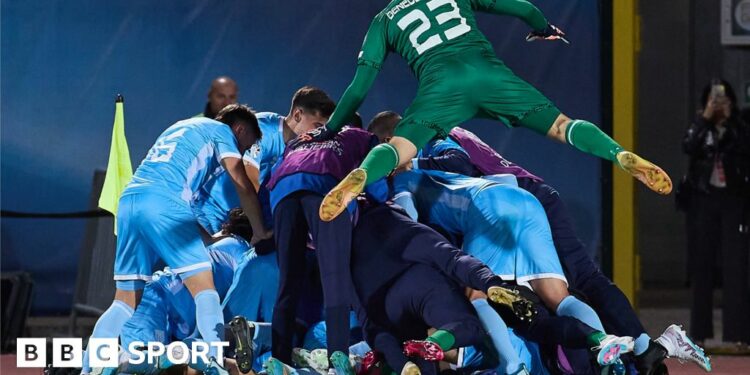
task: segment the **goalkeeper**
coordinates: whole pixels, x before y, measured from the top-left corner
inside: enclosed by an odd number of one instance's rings
[[[532,86],[515,75],[495,54],[486,38],[478,29],[474,11],[509,15],[520,18],[534,30],[527,36],[527,40],[565,40],[561,31],[549,23],[539,9],[525,0],[434,0],[426,1],[404,0],[390,2],[372,21],[359,54],[356,73],[325,128],[309,133],[308,138],[324,139],[339,130],[358,108],[374,81],[388,52],[395,51],[405,59],[419,81],[417,96],[405,112],[404,118],[398,125],[392,140],[373,149],[358,168],[353,171],[326,196],[320,207],[320,218],[328,222],[340,214],[351,200],[373,181],[385,176],[398,166],[409,162],[424,145],[434,137],[444,138],[455,125],[476,117],[496,119],[513,126],[522,126],[560,141],[566,142],[582,151],[614,162],[653,190],[661,194],[669,194],[672,188],[671,180],[661,168],[624,149],[592,123],[584,120],[573,120],[561,113],[553,103]]]

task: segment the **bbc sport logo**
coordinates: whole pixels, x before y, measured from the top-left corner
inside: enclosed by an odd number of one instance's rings
[[[208,343],[200,341],[194,341],[189,344],[179,341],[165,345],[160,342],[149,342],[133,341],[128,346],[129,357],[127,361],[131,364],[136,365],[145,363],[157,365],[157,358],[165,355],[172,364],[204,364],[210,361],[208,354],[211,347],[215,347],[217,355],[217,362],[223,363],[223,349],[229,346],[229,342],[216,342]],[[52,338],[52,366],[58,368],[82,368],[83,351],[83,340],[79,338]],[[47,338],[18,338],[17,343],[17,368],[44,368],[47,363]],[[119,366],[120,356],[120,347],[117,339],[109,338],[102,339],[93,338],[89,339],[89,365],[93,368],[115,368]]]

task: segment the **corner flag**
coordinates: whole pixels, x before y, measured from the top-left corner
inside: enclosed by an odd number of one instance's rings
[[[122,96],[118,94],[115,104],[115,117],[113,126],[110,153],[105,179],[102,189],[98,204],[100,208],[110,212],[116,217],[119,198],[127,183],[131,180],[133,172],[124,130],[124,100]],[[116,221],[115,223],[115,235],[116,233]]]

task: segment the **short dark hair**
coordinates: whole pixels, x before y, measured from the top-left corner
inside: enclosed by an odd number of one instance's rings
[[[334,101],[330,98],[326,92],[316,87],[308,86],[304,86],[296,91],[292,99],[292,108],[299,107],[306,111],[314,113],[327,118],[330,117],[334,110],[336,105]]]
[[[361,129],[363,128],[363,120],[361,116],[358,112],[355,112],[347,123],[347,125]]]
[[[397,123],[401,120],[401,116],[397,112],[391,111],[382,111],[374,116],[368,125],[367,130],[372,133],[376,134],[380,132],[386,133],[392,133]]]
[[[242,104],[229,104],[220,110],[214,119],[225,124],[232,126],[236,123],[241,122],[250,127],[250,130],[254,132],[257,139],[262,139],[262,133],[259,127],[258,121],[253,110],[249,106]]]
[[[241,237],[249,242],[251,240],[253,233],[249,220],[241,208],[234,208],[230,210],[227,221],[222,224],[222,231],[228,234],[233,234]]]

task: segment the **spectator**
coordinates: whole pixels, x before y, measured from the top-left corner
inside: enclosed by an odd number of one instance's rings
[[[211,86],[207,95],[207,102],[202,113],[197,114],[195,117],[201,117],[214,118],[219,111],[228,105],[237,103],[238,94],[239,90],[238,86],[234,80],[227,76],[221,76],[216,78],[212,81]]]
[[[688,128],[683,140],[683,150],[689,157],[689,168],[686,181],[691,192],[687,209],[688,260],[692,282],[691,334],[698,342],[713,337],[712,314],[712,294],[715,276],[714,267],[718,255],[721,250],[721,266],[723,277],[723,341],[728,342],[749,342],[748,319],[750,313],[748,291],[748,224],[744,209],[750,200],[750,128],[740,119],[735,93],[729,83],[723,80],[715,79],[702,90],[701,101],[702,109],[698,112],[695,120]]]

